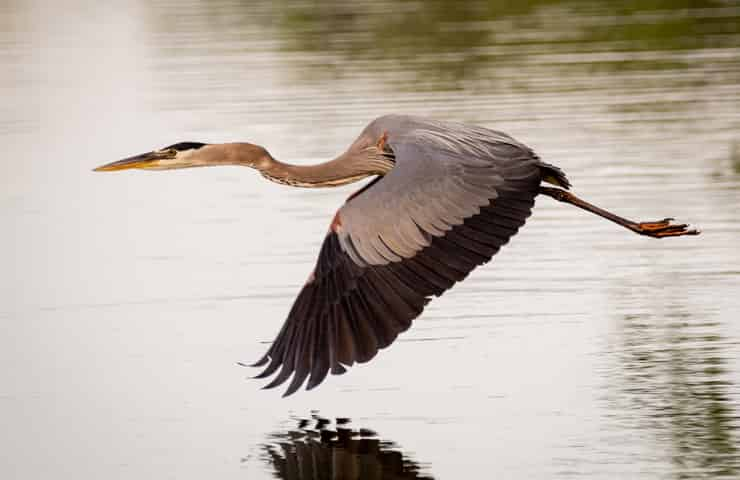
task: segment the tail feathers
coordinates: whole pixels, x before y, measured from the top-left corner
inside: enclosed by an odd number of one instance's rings
[[[565,189],[570,189],[571,184],[563,171],[559,167],[540,161],[537,163],[542,172],[542,181],[561,187]]]

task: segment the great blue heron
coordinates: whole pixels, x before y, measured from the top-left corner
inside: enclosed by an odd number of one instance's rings
[[[486,263],[518,230],[529,216],[536,196],[542,194],[592,212],[636,233],[656,238],[699,234],[684,224],[674,224],[671,218],[646,222],[631,221],[587,203],[566,190],[571,186],[564,173],[557,167],[542,161],[531,149],[506,134],[485,128],[403,115],[388,115],[373,120],[345,152],[333,160],[315,165],[291,165],[277,161],[262,147],[247,143],[210,144],[185,142],[97,167],[95,171],[110,171],[134,168],[159,170],[218,165],[240,165],[257,169],[265,178],[282,184],[304,187],[325,187],[343,185],[371,176],[377,177],[349,198],[332,219],[315,267],[297,297],[280,332],[264,356],[254,366],[267,366],[256,378],[265,378],[281,370],[266,388],[278,386],[293,376],[285,395],[293,394],[308,378],[307,390],[318,386],[328,374],[343,374],[348,366],[368,361],[409,327],[433,296],[438,296],[464,278],[477,266]],[[540,186],[543,181],[556,187]]]

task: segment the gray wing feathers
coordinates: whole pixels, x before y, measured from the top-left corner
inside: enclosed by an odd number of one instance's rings
[[[521,161],[537,158],[529,149],[503,134],[482,128],[425,121],[420,125],[405,118],[407,131],[400,134],[389,131],[389,143],[396,157],[396,166],[371,188],[351,199],[338,211],[343,224],[339,237],[342,247],[358,265],[383,265],[411,257],[431,243],[431,237],[442,236],[454,226],[462,224],[466,218],[476,215],[498,195],[497,190],[503,187],[507,180],[518,175],[515,163],[521,163],[522,175],[532,175],[533,162]]]
[[[485,129],[399,116],[389,116],[373,121],[362,135],[377,139],[386,132],[397,163],[390,172],[350,199],[338,212],[338,218],[324,240],[313,275],[300,292],[280,333],[263,358],[254,365],[266,368],[257,378],[277,375],[266,387],[273,387],[292,379],[285,395],[293,394],[305,381],[311,389],[322,382],[328,373],[341,374],[351,365],[368,361],[381,349],[390,345],[399,334],[407,329],[433,296],[438,296],[464,278],[477,266],[487,262],[517,232],[530,214],[544,171],[563,185],[568,181],[560,170],[542,163],[532,151],[503,134]]]

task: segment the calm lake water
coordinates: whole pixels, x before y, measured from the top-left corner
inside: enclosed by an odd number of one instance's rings
[[[0,476],[4,479],[85,478],[354,479],[403,478],[688,478],[740,476],[740,5],[737,1],[540,1],[512,2],[249,2],[3,2],[0,6],[0,220],[0,326]],[[704,235],[659,241],[640,237],[581,211],[541,197],[527,226],[491,262],[433,303],[408,332],[370,363],[328,380],[319,389],[282,399],[235,362],[257,360],[274,337],[312,266],[332,214],[356,186],[324,190],[291,189],[266,182],[250,169],[222,168],[159,172],[91,173],[99,164],[180,141],[248,141],[266,146],[279,160],[315,163],[340,153],[372,118],[392,111],[474,123],[509,132],[568,173],[578,195],[624,216],[647,220],[671,216],[700,225]]]

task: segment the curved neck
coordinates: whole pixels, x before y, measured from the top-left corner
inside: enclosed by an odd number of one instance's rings
[[[359,156],[346,153],[332,160],[314,165],[294,165],[281,162],[269,157],[268,161],[257,167],[264,177],[277,183],[300,187],[330,187],[343,185],[354,182],[373,175],[385,175],[394,165],[393,160],[383,155],[379,155],[375,152],[366,151],[367,154]]]

